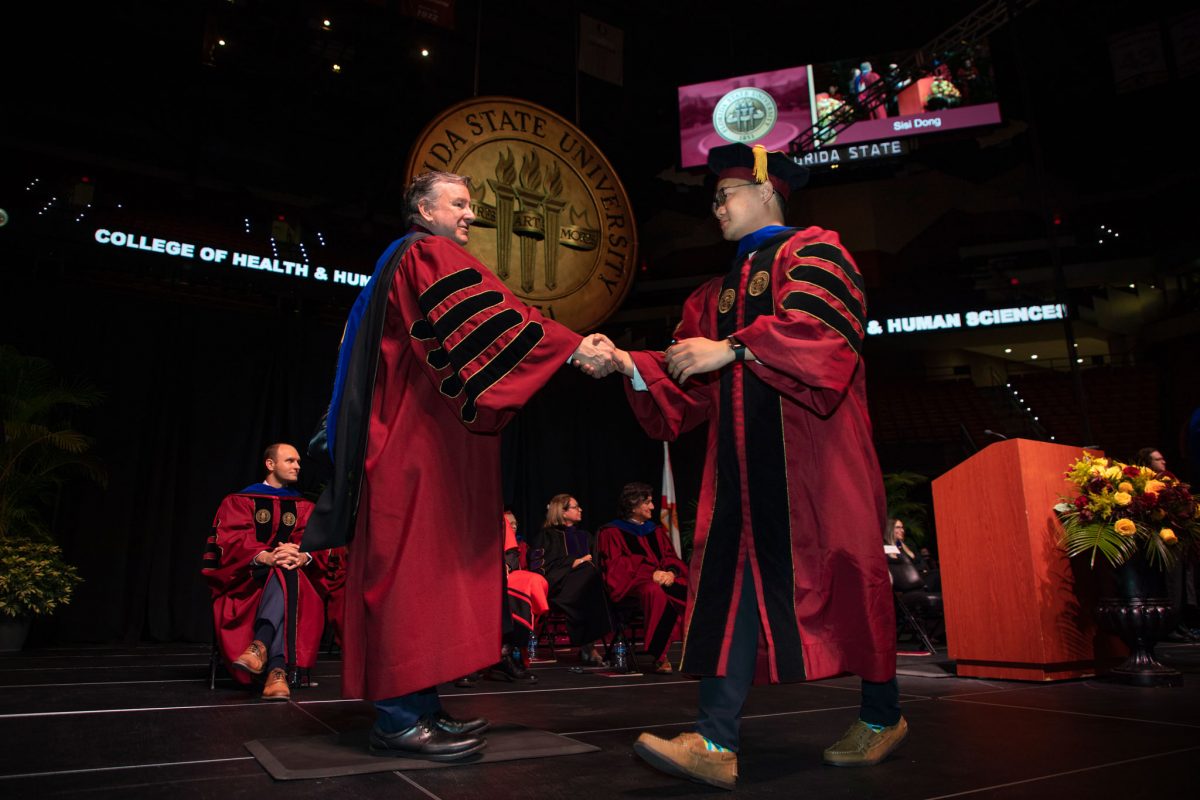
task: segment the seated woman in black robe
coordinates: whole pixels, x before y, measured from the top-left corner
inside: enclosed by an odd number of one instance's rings
[[[594,666],[604,666],[603,658],[596,652],[595,643],[612,630],[602,579],[593,561],[593,542],[591,534],[579,526],[582,516],[581,506],[570,494],[557,494],[548,503],[544,527],[529,538],[529,568],[545,575],[549,585],[550,606],[563,612],[566,617],[569,640],[573,646],[580,646],[581,660]]]

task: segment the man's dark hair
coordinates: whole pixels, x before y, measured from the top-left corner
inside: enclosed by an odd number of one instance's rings
[[[436,196],[438,183],[448,183],[466,186],[470,191],[470,183],[468,179],[457,174],[441,171],[429,171],[417,176],[406,190],[404,200],[406,216],[410,224],[418,224],[421,219],[419,208],[420,202],[429,202]]]
[[[618,501],[621,518],[625,519],[630,517],[634,508],[646,499],[653,499],[653,488],[648,484],[641,482],[633,482],[625,485],[622,489]]]
[[[268,446],[263,453],[263,460],[264,462],[268,460],[277,461],[278,459],[278,448],[289,443],[283,442],[277,442]]]

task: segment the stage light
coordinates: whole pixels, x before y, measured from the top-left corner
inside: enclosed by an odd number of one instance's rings
[[[1130,289],[1134,289],[1136,288],[1136,284],[1132,283],[1128,285]]]
[[[1034,416],[1034,420],[1037,421],[1039,421],[1040,418],[1038,416]]]
[[[1006,383],[1006,387],[1011,387],[1011,383]]]
[[[1055,439],[1056,438],[1052,435],[1049,437],[1051,441],[1054,441]]]
[[[1032,359],[1030,360],[1035,360],[1039,357],[1038,356],[1037,354],[1032,354],[1030,358]]]
[[[1076,348],[1078,348],[1078,343],[1073,343],[1073,347]]]
[[[430,55],[430,51],[428,49],[422,48],[420,52],[421,56],[423,57],[427,57]]]
[[[1005,348],[1004,352],[1007,354],[1011,354],[1012,352],[1012,348]]]
[[[333,73],[340,73],[341,71],[341,67],[338,63],[334,63],[331,68]]]
[[[222,46],[226,46],[226,40],[222,38],[217,40],[218,45],[224,47]]]
[[[325,30],[331,30],[331,26],[332,24],[330,19],[322,19],[322,28]]]

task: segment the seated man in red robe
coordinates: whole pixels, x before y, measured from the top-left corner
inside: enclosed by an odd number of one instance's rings
[[[284,663],[308,668],[315,662],[324,623],[324,602],[313,584],[321,579],[329,551],[313,554],[300,552],[299,544],[313,504],[289,487],[299,476],[300,456],[293,446],[279,442],[265,449],[264,462],[268,473],[262,482],[225,497],[216,513],[201,570],[212,591],[214,630],[223,658],[235,680],[248,685],[253,676],[266,675],[262,699],[287,701],[291,697]]]
[[[682,616],[686,605],[688,568],[675,552],[665,528],[653,520],[654,504],[652,489],[648,484],[635,482],[625,485],[619,499],[621,517],[599,529],[597,546],[603,575],[610,599],[618,606],[628,599],[634,599],[640,606],[646,621],[646,650],[655,658],[655,671],[664,674],[673,671],[666,652],[671,642],[682,640]]]

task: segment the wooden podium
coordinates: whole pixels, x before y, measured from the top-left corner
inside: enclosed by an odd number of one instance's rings
[[[1080,457],[1082,448],[1014,438],[991,444],[932,483],[948,648],[959,676],[1044,681],[1091,676],[1123,647],[1114,637],[1098,632],[1094,620],[1095,592],[1088,564],[1072,563],[1058,545],[1059,529],[1053,510],[1060,497],[1073,492],[1063,473]]]

